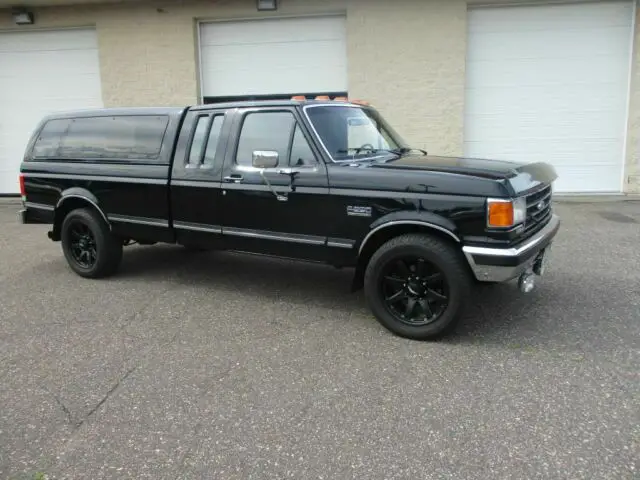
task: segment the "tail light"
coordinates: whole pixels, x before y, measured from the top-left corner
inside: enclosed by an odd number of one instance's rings
[[[24,176],[21,172],[21,174],[19,174],[19,180],[20,194],[24,202],[26,199],[26,193]]]

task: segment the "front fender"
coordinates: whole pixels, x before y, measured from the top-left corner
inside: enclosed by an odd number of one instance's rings
[[[377,233],[382,231],[387,228],[401,227],[403,225],[418,225],[439,231],[447,235],[458,243],[461,243],[455,224],[451,220],[431,212],[399,211],[382,216],[370,224],[370,228],[368,234],[363,238],[358,247],[358,258],[351,288],[352,292],[361,289],[363,285],[364,273],[369,256],[363,253],[363,251],[369,241],[376,242],[375,237]]]
[[[442,216],[432,212],[422,211],[396,211],[378,218],[370,224],[370,235],[374,230],[378,230],[386,225],[399,224],[403,223],[412,224],[417,224],[422,223],[426,226],[430,226],[447,234],[458,242],[460,242],[456,225],[450,220]],[[366,242],[363,240],[362,245]]]

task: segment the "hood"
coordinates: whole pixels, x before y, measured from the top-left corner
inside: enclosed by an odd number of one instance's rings
[[[383,163],[374,163],[370,166],[375,169],[427,171],[485,178],[485,179],[499,181],[505,185],[511,195],[519,195],[535,189],[541,185],[548,185],[557,178],[557,174],[553,166],[544,162],[524,163],[502,160],[459,157],[407,155],[400,158],[390,160]]]

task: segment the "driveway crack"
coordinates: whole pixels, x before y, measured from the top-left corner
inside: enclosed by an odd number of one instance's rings
[[[83,419],[76,423],[75,428],[76,429],[80,428],[90,417],[98,411],[98,410],[110,397],[128,377],[132,373],[137,369],[136,365],[126,371],[118,380],[112,387],[94,407],[87,413]]]
[[[73,420],[73,417],[71,412],[58,395],[53,395],[53,397],[57,403],[63,411],[65,413],[68,423],[74,426],[74,430],[76,427],[77,429],[76,424]]]

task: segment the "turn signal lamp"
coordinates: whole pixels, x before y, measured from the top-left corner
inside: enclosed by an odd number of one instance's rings
[[[320,95],[315,97],[316,100],[330,100],[330,97],[325,95]]]
[[[523,197],[514,200],[500,199],[487,199],[487,226],[493,228],[509,228],[515,226],[524,222],[526,217],[526,203]]]

